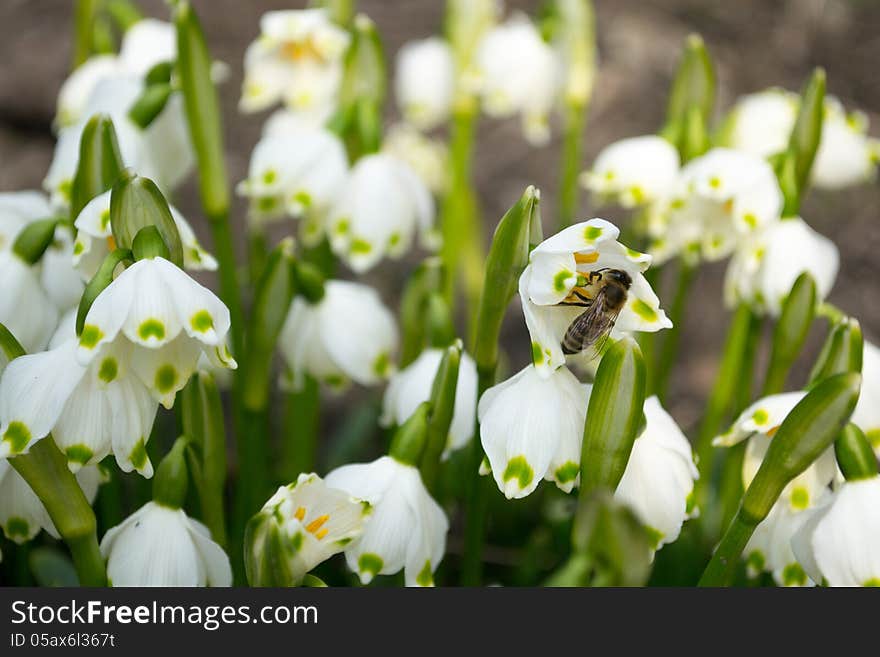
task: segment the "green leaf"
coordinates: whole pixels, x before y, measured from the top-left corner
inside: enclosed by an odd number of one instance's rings
[[[135,237],[142,228],[153,226],[157,229],[168,250],[169,260],[179,267],[183,267],[183,249],[180,235],[166,199],[153,181],[125,170],[114,185],[111,193],[110,216],[112,233],[118,248],[129,249],[133,247]]]
[[[50,547],[35,547],[28,556],[31,571],[38,585],[44,587],[79,587],[79,580],[75,569],[69,558],[58,550]]]
[[[107,255],[96,273],[86,286],[79,303],[76,324],[76,332],[79,337],[82,333],[85,320],[92,305],[102,291],[108,287],[114,279],[114,272],[119,264],[126,261],[133,262],[133,256],[130,249],[116,249]]]
[[[95,115],[85,124],[80,140],[79,157],[72,184],[70,215],[71,223],[75,220],[85,205],[94,198],[110,189],[123,171],[123,161],[111,119],[105,115]]]
[[[580,496],[583,501],[596,488],[615,490],[624,472],[634,443],[642,426],[645,396],[646,368],[641,352],[636,342],[630,338],[624,338],[609,348],[602,358],[597,371],[586,415],[581,460],[581,473]]]
[[[800,106],[796,121],[791,133],[789,141],[789,152],[794,156],[796,181],[802,196],[807,185],[810,173],[821,139],[824,114],[824,106],[826,82],[825,70],[816,67],[801,93]]]
[[[796,359],[800,354],[816,314],[817,291],[814,279],[808,272],[803,272],[796,280],[790,292],[783,302],[779,319],[774,327],[770,359],[763,391],[763,396],[780,393],[784,390],[787,376]]]
[[[863,348],[863,337],[859,322],[853,318],[845,317],[833,325],[810,374],[808,387],[815,386],[827,377],[844,372],[861,372],[862,368]]]
[[[397,429],[393,437],[389,451],[389,455],[402,463],[418,467],[426,445],[429,416],[431,412],[431,402],[427,401],[420,404],[406,422]]]
[[[46,250],[53,244],[56,228],[61,220],[57,218],[49,218],[29,223],[25,228],[20,231],[16,238],[12,249],[14,253],[26,263],[33,265],[39,262]]]
[[[175,15],[178,53],[177,70],[192,141],[198,164],[201,199],[209,219],[213,221],[226,220],[229,204],[229,196],[223,139],[221,116],[217,92],[211,77],[212,61],[199,20],[188,1],[181,0],[176,4]]]
[[[837,462],[846,480],[851,481],[875,477],[878,473],[877,459],[869,441],[860,428],[854,424],[850,423],[845,427],[835,442],[835,453]]]
[[[16,358],[25,354],[26,352],[16,338],[3,323],[0,323],[0,347],[7,361],[10,362]]]
[[[426,444],[421,461],[421,472],[426,485],[431,490],[435,485],[443,452],[448,442],[450,428],[454,413],[457,386],[462,349],[462,342],[456,339],[455,343],[446,348],[433,382],[430,400],[432,410],[428,422]]]

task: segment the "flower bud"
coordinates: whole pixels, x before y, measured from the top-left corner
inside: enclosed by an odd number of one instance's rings
[[[149,84],[135,102],[129,111],[129,118],[137,125],[145,130],[163,110],[173,91],[173,87],[168,82],[163,83]]]
[[[715,95],[715,74],[713,64],[700,35],[693,34],[687,37],[683,52],[670,94],[667,110],[667,120],[660,134],[676,145],[684,160],[691,159],[703,153],[708,146],[707,132]]]
[[[790,136],[787,150],[777,164],[777,170],[785,199],[783,216],[791,216],[797,214],[801,199],[805,191],[821,138],[825,103],[825,91],[826,83],[824,69],[816,68],[805,86],[801,96],[800,108]]]
[[[824,379],[833,375],[845,372],[861,372],[862,368],[863,348],[863,338],[859,322],[853,318],[845,317],[834,325],[826,339],[821,352],[810,374],[808,387],[814,387]]]
[[[764,384],[763,396],[783,392],[788,372],[801,351],[815,316],[817,291],[815,281],[809,272],[803,272],[797,278],[790,292],[783,302],[780,317],[774,328],[770,361],[767,372],[767,378]]]
[[[180,436],[158,466],[153,483],[153,501],[171,509],[180,509],[185,501],[188,484],[188,472],[185,453],[188,439]]]
[[[862,430],[853,423],[849,423],[843,430],[835,442],[834,448],[838,465],[846,480],[851,481],[875,477],[878,473],[877,461],[871,446]]]
[[[426,435],[426,443],[421,462],[422,479],[430,490],[435,484],[441,457],[447,446],[455,405],[459,370],[463,346],[460,340],[455,340],[445,351],[433,383],[430,401],[431,409]]]
[[[70,216],[73,221],[89,201],[111,188],[123,169],[123,162],[113,124],[107,115],[95,115],[84,126],[80,139],[79,157],[71,188]]]
[[[414,361],[422,351],[426,343],[427,335],[426,310],[428,301],[434,293],[442,290],[445,284],[446,273],[441,258],[431,257],[423,261],[408,279],[403,290],[399,310],[402,334],[402,339],[400,363],[404,367]]]
[[[55,230],[60,221],[55,217],[31,222],[19,233],[13,245],[13,252],[28,264],[33,265],[39,262],[45,252],[54,242]]]
[[[430,400],[419,405],[407,421],[396,430],[388,454],[400,463],[417,467],[422,458],[426,443],[428,427],[428,418],[432,408]]]

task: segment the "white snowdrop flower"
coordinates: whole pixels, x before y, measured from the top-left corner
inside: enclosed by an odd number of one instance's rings
[[[395,93],[398,105],[405,120],[420,130],[428,130],[445,122],[449,117],[452,107],[455,89],[455,65],[453,55],[447,42],[438,36],[410,42],[402,46],[396,56]]]
[[[765,520],[759,524],[744,551],[748,575],[753,578],[757,577],[763,572],[770,572],[778,586],[794,587],[814,586],[815,582],[809,577],[795,556],[791,544],[793,536],[811,516],[811,509],[822,506],[827,502],[830,495],[829,491],[822,491],[815,505],[807,509],[793,509],[790,505],[783,503],[775,504]]]
[[[27,483],[6,459],[0,459],[0,525],[6,538],[18,544],[22,544],[32,539],[43,529],[56,539],[60,537],[47,511],[40,500]],[[75,477],[90,505],[94,500],[102,479],[102,474],[97,466],[90,466],[79,471]]]
[[[743,462],[743,485],[748,487],[758,470],[774,435],[783,421],[792,410],[805,396],[806,392],[799,391],[772,395],[762,398],[743,411],[728,431],[713,440],[713,446],[732,446],[748,439]],[[835,477],[837,468],[832,446],[818,457],[810,467],[791,481],[782,492],[780,501],[786,503],[793,510],[802,510],[815,505]]]
[[[726,143],[732,148],[750,153],[760,157],[767,157],[783,151],[787,148],[791,130],[795,122],[799,104],[799,95],[783,89],[773,88],[744,96],[738,100],[729,117],[726,132]]]
[[[128,472],[135,470],[147,477],[152,476],[153,470],[145,448],[157,410],[157,404],[148,389],[130,369],[132,347],[121,341],[103,348],[99,356],[87,365],[80,364],[76,356],[78,342],[75,331],[76,313],[71,311],[63,320],[47,351],[19,357],[9,364],[0,380],[0,457],[28,451],[31,445],[51,433],[56,444],[67,457],[70,469],[76,472],[84,465],[96,464],[112,452],[122,470]]]
[[[651,256],[631,250],[617,241],[619,230],[612,224],[602,219],[596,218],[570,226],[545,240],[531,252],[530,262],[519,279],[519,290],[523,311],[532,342],[533,361],[539,373],[545,376],[566,362],[562,341],[569,326],[585,309],[597,292],[603,274],[609,269],[624,270],[631,280],[625,304],[618,316],[611,332],[611,338],[616,339],[632,331],[655,331],[673,326],[659,305],[659,300],[642,273],[651,264]]]
[[[230,327],[229,310],[212,292],[199,284],[172,263],[159,256],[138,261],[123,271],[96,299],[86,315],[77,350],[78,361],[85,366],[100,357],[106,344],[123,351],[128,346],[131,350],[127,363],[160,403],[169,409],[173,404],[176,393],[183,388],[195,370],[200,354],[204,353],[216,363],[233,369],[237,366],[226,346],[226,337]]]
[[[232,576],[229,559],[221,547],[211,539],[209,531],[203,524],[187,516],[183,509],[173,509],[155,502],[148,502],[118,525],[106,531],[100,545],[101,554],[107,561],[108,583],[115,587],[148,586],[167,586],[190,587],[200,586],[225,587],[231,586]]]
[[[117,75],[123,70],[117,56],[109,54],[92,56],[75,69],[62,85],[58,94],[55,124],[60,129],[74,125],[82,119],[91,94],[99,81],[105,78]]]
[[[324,233],[323,226],[325,215],[345,184],[348,168],[348,161],[344,146],[339,138],[330,131],[285,117],[276,121],[256,145],[251,157],[248,178],[238,186],[238,192],[251,200],[250,218],[257,223],[289,214],[302,219],[301,236],[306,244],[313,245],[319,242]]]
[[[865,340],[862,367],[862,384],[859,399],[851,419],[865,434],[876,454],[880,457],[880,348]]]
[[[91,279],[115,244],[113,238],[110,220],[110,211],[111,191],[109,190],[89,201],[83,208],[74,223],[77,230],[77,236],[73,248],[73,262],[77,270],[85,280]],[[217,260],[202,247],[189,223],[174,206],[168,206],[180,236],[183,249],[184,267],[190,271],[207,270],[212,271],[217,269]]]
[[[652,134],[620,140],[604,148],[597,157],[592,168],[581,176],[582,184],[604,202],[615,202],[626,208],[641,206],[655,202],[671,192],[676,181],[679,170],[679,154],[675,147],[664,138]]]
[[[193,148],[190,142],[182,100],[179,94],[172,95],[161,112],[145,130],[130,120],[129,111],[142,93],[144,86],[143,78],[124,73],[110,77],[104,77],[95,84],[79,121],[60,130],[52,162],[43,184],[44,188],[50,195],[54,206],[65,207],[70,203],[70,192],[78,161],[81,134],[88,120],[96,114],[107,114],[113,122],[123,163],[156,182],[165,191],[173,189],[187,176],[195,161]]]
[[[334,24],[325,9],[269,11],[261,19],[261,36],[247,48],[244,61],[245,76],[239,108],[244,112],[258,112],[282,102],[295,112],[312,117],[317,123],[323,123],[336,108],[344,55],[350,43],[350,34]]]
[[[880,141],[867,137],[868,121],[866,115],[860,112],[847,113],[838,100],[832,97],[826,99],[821,140],[812,171],[812,182],[819,188],[834,190],[856,185],[872,180],[876,174],[877,164],[880,159]]]
[[[832,495],[829,503],[810,512],[810,517],[793,536],[792,545],[795,556],[814,582],[826,582],[831,586],[880,586],[880,477],[875,475],[867,478],[844,482]]]
[[[46,345],[57,326],[59,315],[57,308],[41,285],[39,268],[28,264],[15,253],[10,251],[0,251],[0,278],[3,282],[3,291],[0,295],[0,323],[5,325],[28,352],[39,350]]]
[[[5,192],[0,193],[0,252],[11,249],[20,231],[33,221],[50,218],[53,214],[52,209],[46,197],[41,192],[28,190],[27,191]]]
[[[584,422],[591,386],[580,383],[568,369],[560,367],[546,377],[541,375],[534,365],[529,365],[514,376],[488,389],[479,400],[480,437],[496,484],[508,499],[525,497],[534,491],[542,478],[554,482],[563,491],[570,492],[578,481]]]
[[[72,231],[67,223],[61,223],[56,227],[54,241],[45,251],[40,261],[41,283],[47,294],[58,310],[62,313],[75,307],[79,304],[85,285],[83,281],[76,273],[73,262],[74,241]]]
[[[424,349],[417,359],[391,377],[383,399],[383,412],[380,421],[384,426],[401,425],[412,415],[420,404],[430,399],[432,386],[443,357],[444,350],[436,348]],[[476,416],[477,382],[477,371],[475,361],[466,353],[462,352],[459,366],[453,416],[445,449],[445,454],[465,446],[473,436]]]
[[[764,159],[744,152],[723,148],[717,148],[689,162],[682,168],[676,188],[670,196],[656,206],[650,218],[649,229],[655,241],[651,251],[658,263],[680,254],[692,257],[701,256],[708,260],[717,260],[729,256],[744,236],[779,218],[783,205],[783,197],[773,170]]]
[[[317,474],[299,474],[296,482],[280,487],[264,506],[262,512],[270,514],[285,536],[289,550],[289,566],[294,579],[299,580],[316,566],[344,549],[363,532],[364,526],[372,511],[370,504],[353,497],[346,492],[329,486]],[[254,551],[259,553],[260,545],[254,545]]]
[[[383,150],[408,165],[436,197],[442,196],[449,187],[449,153],[445,143],[440,140],[426,136],[408,124],[400,123],[392,126],[387,130],[382,146]]]
[[[177,58],[177,40],[175,26],[170,23],[150,18],[143,18],[132,25],[124,34],[120,48],[119,55],[119,62],[125,70],[136,75],[145,75],[153,66],[165,62],[174,62]]]
[[[775,317],[779,315],[782,303],[789,294],[794,283],[801,273],[808,272],[816,283],[818,300],[825,299],[833,287],[839,267],[839,253],[835,243],[810,228],[799,216],[772,222],[749,238],[741,241],[728,266],[725,281],[725,301],[730,308],[741,302],[747,302]]]
[[[367,285],[346,281],[330,280],[325,283],[323,299],[312,305],[298,295],[292,303],[280,335],[279,347],[291,372],[294,387],[301,385],[302,378],[306,373],[335,388],[344,387],[350,379],[362,385],[373,385],[387,378],[393,372],[393,356],[398,346],[398,334],[393,315],[382,302],[377,292]],[[357,331],[352,330],[352,318],[357,318]]]
[[[657,549],[678,539],[683,523],[691,516],[690,497],[698,474],[689,442],[675,421],[662,406],[655,395],[645,400],[644,409],[646,424],[643,433],[636,439],[624,473],[615,492],[615,497],[629,506],[652,535]]]
[[[432,246],[435,239],[433,233],[435,213],[434,202],[429,190],[409,166],[386,152],[362,157],[353,167],[348,178],[328,216],[327,231],[333,252],[343,259],[354,272],[361,274],[374,266],[385,256],[398,258],[407,253],[418,233],[424,246]]]
[[[561,62],[553,47],[543,41],[537,27],[523,14],[517,14],[502,24],[492,28],[484,35],[477,49],[475,61],[483,108],[488,115],[501,118],[521,114],[525,137],[534,144],[544,144],[550,139],[549,116],[558,99],[562,82],[562,69]]]
[[[346,560],[350,568],[359,575],[362,583],[366,584],[379,574],[387,575],[396,573],[403,569],[407,586],[433,586],[433,574],[443,557],[449,524],[444,512],[427,490],[416,467],[399,462],[390,456],[384,456],[370,463],[345,465],[330,472],[325,479],[326,486],[340,489],[357,498],[368,502],[374,507],[362,534],[345,549]]]

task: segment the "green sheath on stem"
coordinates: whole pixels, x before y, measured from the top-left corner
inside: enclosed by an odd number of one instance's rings
[[[423,480],[428,489],[433,491],[437,480],[442,454],[448,442],[449,430],[454,412],[462,345],[460,340],[456,340],[454,344],[446,348],[433,383],[430,400],[432,409],[428,423],[426,444],[421,461],[421,471]]]
[[[797,279],[782,305],[781,313],[774,329],[770,359],[761,396],[766,396],[779,393],[784,390],[789,371],[800,353],[816,314],[816,288],[815,281],[809,273],[804,272]]]
[[[80,138],[79,157],[71,188],[70,221],[74,222],[86,204],[94,198],[111,189],[123,170],[123,162],[113,124],[107,115],[95,115],[87,122]]]

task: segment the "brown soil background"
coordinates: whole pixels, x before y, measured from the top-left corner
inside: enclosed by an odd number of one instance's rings
[[[875,136],[880,133],[880,1],[867,0],[669,0],[597,0],[600,71],[584,144],[586,166],[602,146],[622,137],[653,132],[662,122],[668,86],[683,38],[692,31],[702,34],[716,62],[719,84],[718,111],[727,110],[738,95],[774,85],[798,89],[816,64],[826,67],[830,92],[869,115]],[[39,187],[52,156],[53,138],[50,128],[57,91],[69,70],[73,3],[68,0],[2,0],[0,18],[0,191]],[[802,214],[817,230],[833,238],[842,251],[842,269],[831,300],[860,319],[868,336],[880,340],[878,274],[880,190],[876,183],[834,194],[811,193]],[[528,183],[542,188],[544,217],[553,217],[559,155],[558,137],[545,148],[533,149],[521,139],[517,121],[499,122],[484,120],[480,128],[475,171],[489,235],[499,217]],[[227,162],[233,183],[244,177],[250,152],[258,137],[264,116],[242,116],[237,111],[243,50],[257,34],[259,15],[270,9],[302,7],[302,1],[193,0],[201,16],[215,57],[229,63],[232,75],[221,91],[225,115]],[[702,269],[683,331],[684,353],[673,378],[669,406],[685,428],[696,423],[713,377],[728,318],[720,300],[723,264]],[[358,7],[376,21],[389,54],[407,40],[424,37],[441,29],[443,0],[361,0]],[[383,266],[371,277],[390,304],[396,304],[401,278],[413,261]],[[207,227],[200,214],[194,181],[187,183],[174,200],[209,246]],[[503,338],[515,364],[525,363],[527,339],[517,310],[512,314]],[[145,0],[139,4],[150,15],[166,18],[169,10],[158,0]],[[233,215],[237,233],[243,235],[245,206],[237,199]],[[535,12],[538,2],[507,2],[509,8]],[[579,215],[585,219],[597,213],[582,195]],[[603,210],[598,213],[613,219],[621,214]]]

